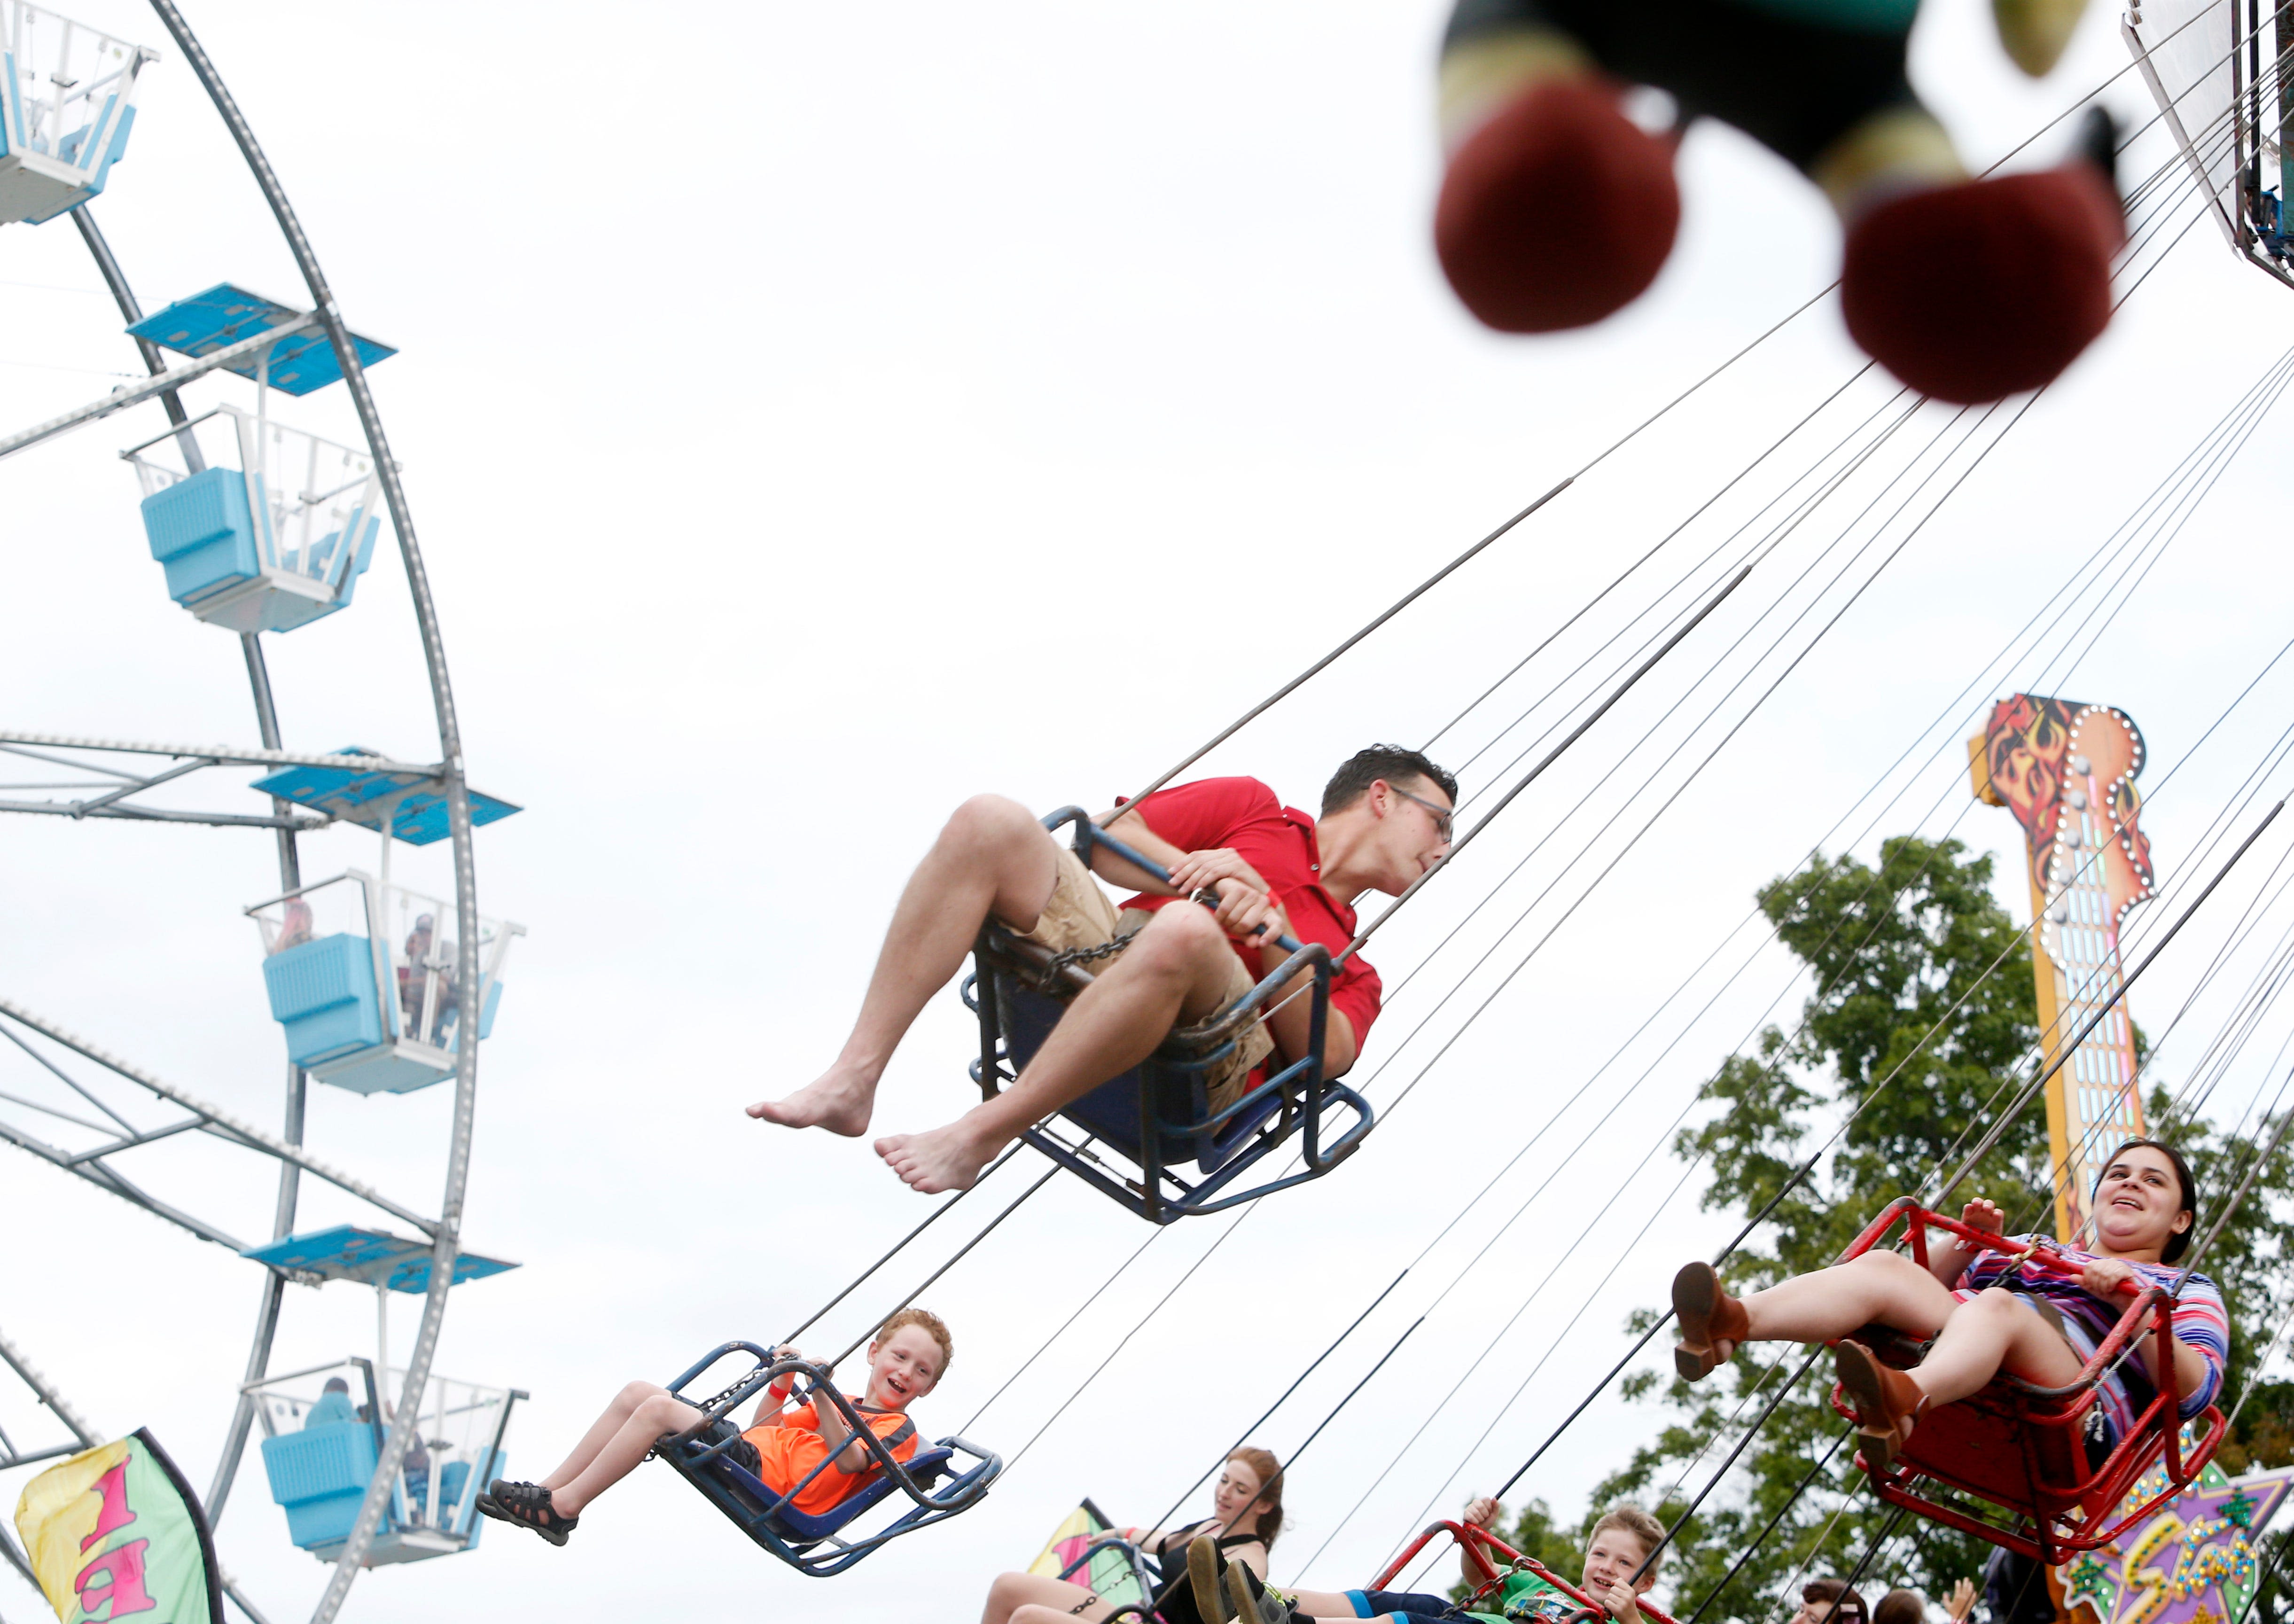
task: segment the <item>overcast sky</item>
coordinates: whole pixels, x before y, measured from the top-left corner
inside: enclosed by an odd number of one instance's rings
[[[452,1297],[437,1368],[531,1392],[509,1440],[514,1475],[539,1475],[634,1376],[664,1380],[718,1341],[770,1340],[807,1316],[924,1212],[864,1144],[769,1129],[739,1113],[834,1054],[906,869],[946,808],[992,788],[1045,809],[1134,789],[1827,284],[1838,256],[1829,213],[1800,177],[1731,131],[1699,126],[1681,154],[1680,248],[1631,312],[1581,335],[1503,339],[1448,297],[1429,251],[1435,4],[190,8],[306,223],[348,320],[399,347],[374,386],[404,469],[448,647],[474,784],[526,809],[478,841],[482,904],[529,932],[484,1056],[465,1242],[524,1266]],[[2287,630],[2282,420],[2267,423],[2109,624],[2046,608],[2286,345],[2289,291],[2236,263],[2201,223],[2135,294],[2106,339],[2055,390],[1980,422],[1927,407],[1395,924],[1373,954],[1392,995],[1357,1075],[1387,1114],[1340,1173],[1246,1215],[1156,1234],[1087,1189],[1056,1177],[923,1299],[954,1328],[956,1356],[917,1418],[1015,1463],[962,1522],[815,1584],[752,1548],[661,1467],[640,1472],[561,1550],[500,1527],[476,1553],[363,1577],[351,1618],[972,1618],[1086,1492],[1124,1521],[1158,1515],[1379,1291],[1403,1284],[1296,1396],[1251,1436],[1287,1456],[1421,1314],[1425,1320],[1300,1462],[1276,1577],[1365,1582],[1429,1507],[1501,1481],[1623,1347],[1673,1268],[1728,1232],[1664,1144],[1699,1084],[1806,989],[1745,923],[1753,890],[1820,845],[1949,828],[2004,858],[1997,889],[2026,914],[2017,832],[2005,812],[1970,808],[1959,743],[1993,698],[2023,686],[2123,706],[2145,729],[2163,877],[2184,879],[2222,809],[2282,726],[2294,677],[2274,670],[2200,749]],[[1420,744],[1631,560],[1679,538],[1440,741],[1483,792],[1557,719],[1607,686],[1632,649],[1770,532],[1768,507],[1890,399],[1858,366],[1830,296],[1200,769],[1255,774],[1310,808],[1330,767],[1361,743]],[[18,818],[0,829],[0,992],[235,1112],[275,1125],[282,1043],[241,914],[277,889],[268,835]],[[152,406],[11,460],[0,723],[85,735],[256,743],[239,650],[167,598],[119,449],[160,421]],[[28,1159],[0,1161],[0,1323],[108,1435],[145,1425],[208,1482],[254,1321],[256,1269]],[[227,279],[292,302],[300,281],[218,122],[172,48],[146,73],[135,137],[96,210],[148,307]],[[435,751],[403,572],[387,540],[348,613],[269,641],[290,748]],[[138,370],[67,223],[0,230],[0,428],[28,424]],[[2063,66],[2037,85],[2004,59],[1978,0],[1932,0],[1916,38],[1916,77],[1979,164],[2011,148],[2126,64],[2113,15],[2097,6]],[[314,1087],[310,1141],[409,1205],[435,1209],[451,1090],[363,1099]],[[288,1537],[252,1452],[221,1522],[224,1560],[272,1619],[306,1616],[327,1577]],[[153,1188],[237,1233],[267,1235],[269,1162],[182,1141],[137,1154]],[[952,990],[919,1024],[885,1084],[880,1122],[928,1126],[962,1108],[971,1030]],[[842,1346],[1036,1176],[1025,1157],[806,1336]],[[1571,1517],[1656,1414],[1598,1401],[1523,1486]],[[291,1288],[274,1368],[368,1352],[373,1305],[362,1291]],[[2158,1031],[2192,991],[2251,886],[2192,930],[2134,999]],[[2166,1040],[2161,1075],[2188,1076],[2248,965]],[[313,878],[375,860],[373,836],[338,829],[304,842]],[[2284,1024],[2266,1027],[2213,1102],[2234,1116]],[[164,45],[128,0],[83,0],[83,20]],[[349,438],[339,390],[281,409],[300,426]],[[208,775],[199,804],[259,810],[247,773]],[[394,859],[411,882],[449,883],[443,846]],[[369,1214],[309,1189],[305,1228]],[[0,1425],[44,1441],[43,1423],[0,1388]],[[1830,400],[1795,439],[1705,508],[1760,452]],[[37,1598],[0,1577],[0,1616],[37,1614]]]

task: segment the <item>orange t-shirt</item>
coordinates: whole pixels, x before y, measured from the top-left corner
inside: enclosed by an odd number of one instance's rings
[[[756,1475],[769,1488],[784,1496],[816,1468],[830,1452],[819,1431],[818,1410],[810,1402],[783,1413],[780,1425],[757,1425],[741,1435],[758,1450],[761,1461]],[[828,1511],[866,1485],[877,1469],[872,1455],[867,1471],[849,1474],[832,1465],[819,1474],[790,1502],[798,1512],[817,1515]],[[885,1441],[893,1458],[905,1463],[917,1451],[915,1429],[905,1413],[855,1404],[872,1432]]]

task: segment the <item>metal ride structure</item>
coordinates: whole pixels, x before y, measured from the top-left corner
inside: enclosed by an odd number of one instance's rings
[[[2294,129],[2294,80],[2290,80],[2290,57],[2294,57],[2294,8],[2282,0],[2129,0],[2120,25],[2125,42],[2209,213],[2233,251],[2282,282],[2294,288],[2294,235],[2290,235],[2288,179],[2294,172],[2283,155],[2286,141]]]
[[[42,1429],[52,1434],[61,1430],[64,1439],[59,1442],[20,1441],[0,1425],[0,1472],[54,1459],[96,1446],[101,1441],[91,1426],[0,1326],[0,1364],[28,1393],[37,1408],[46,1411],[53,1423]],[[19,1573],[28,1583],[37,1586],[32,1567],[25,1553],[18,1547],[7,1527],[0,1524],[0,1561]]]
[[[241,1384],[206,1503],[219,1520],[255,1425],[263,1425],[264,1468],[299,1543],[334,1564],[313,1620],[334,1618],[361,1567],[454,1553],[476,1543],[475,1488],[498,1470],[515,1393],[434,1378],[433,1361],[451,1287],[509,1265],[465,1252],[460,1235],[475,1119],[477,1051],[502,993],[501,956],[519,928],[479,917],[472,829],[517,808],[471,792],[440,629],[410,507],[364,369],[392,352],[350,331],[290,202],[233,97],[173,0],[151,0],[159,21],[224,122],[305,283],[308,308],[289,308],[224,284],[147,316],[89,209],[128,145],[137,76],[160,54],[18,0],[0,2],[0,223],[72,219],[151,376],[86,406],[0,438],[0,458],[155,400],[167,422],[125,452],[142,484],[144,524],[173,597],[201,620],[238,635],[260,744],[229,748],[0,730],[0,759],[64,770],[61,783],[0,786],[0,812],[270,831],[277,847],[278,895],[247,910],[261,930],[264,987],[289,1043],[280,1130],[264,1130],[0,995],[1,1048],[45,1095],[0,1091],[0,1139],[167,1222],[261,1263],[265,1277]],[[436,760],[403,762],[361,751],[284,750],[262,641],[346,606],[386,514],[405,572],[438,734]],[[312,1079],[371,1094],[453,1081],[443,1192],[434,1214],[391,1198],[302,1148]],[[183,1133],[200,1134],[277,1165],[273,1234],[254,1243],[153,1193],[118,1164],[131,1152]],[[269,1369],[286,1286],[333,1280],[370,1284],[378,1295],[378,1355],[282,1376]],[[380,834],[381,869],[305,883],[297,837],[341,821]],[[272,420],[272,403],[339,382],[349,395],[362,445],[338,445]],[[298,1235],[294,1226],[305,1173],[370,1206],[391,1228],[346,1224]],[[423,898],[389,881],[391,847],[439,840],[450,847],[451,897]],[[71,1443],[21,1449],[0,1439],[0,1466],[85,1448],[94,1433],[7,1343],[8,1365],[71,1434]],[[184,789],[251,767],[267,811],[182,804]],[[187,410],[183,390],[228,371],[254,383],[256,405]],[[424,1309],[403,1368],[391,1362],[386,1308],[391,1290],[421,1295]]]

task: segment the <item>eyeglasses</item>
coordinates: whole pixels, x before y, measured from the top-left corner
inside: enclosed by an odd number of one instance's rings
[[[1433,815],[1437,833],[1445,845],[1453,840],[1453,815],[1452,810],[1390,784],[1387,786],[1395,794],[1425,808]]]

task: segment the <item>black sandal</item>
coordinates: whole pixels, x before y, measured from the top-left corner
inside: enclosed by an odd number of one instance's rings
[[[551,1502],[551,1490],[539,1484],[496,1479],[486,1492],[476,1497],[475,1506],[480,1513],[493,1519],[528,1528],[556,1547],[565,1547],[569,1534],[578,1526],[579,1519],[558,1514]]]

